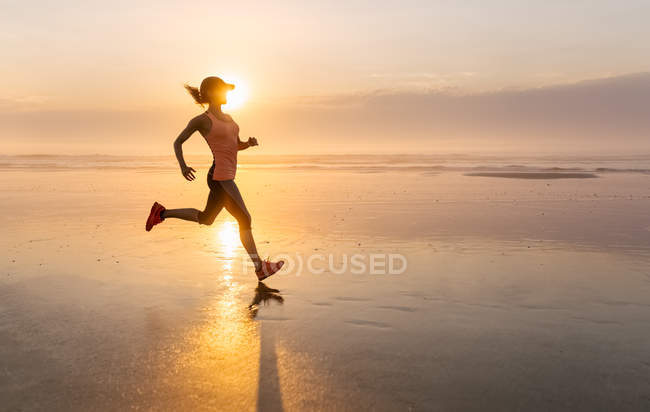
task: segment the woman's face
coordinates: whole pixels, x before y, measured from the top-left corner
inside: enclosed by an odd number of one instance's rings
[[[224,88],[214,88],[210,94],[211,103],[215,105],[222,105],[227,103],[227,92],[229,91]]]

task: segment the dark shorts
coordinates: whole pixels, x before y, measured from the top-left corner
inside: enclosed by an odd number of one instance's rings
[[[208,173],[207,180],[210,191],[204,210],[199,212],[198,220],[200,224],[211,225],[224,207],[237,220],[240,230],[247,230],[251,228],[251,217],[245,205],[242,197],[237,186],[233,180],[218,181],[212,179],[214,164]]]

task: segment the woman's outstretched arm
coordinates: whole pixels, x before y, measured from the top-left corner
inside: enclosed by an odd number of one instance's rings
[[[196,172],[192,167],[188,167],[184,159],[182,148],[183,143],[189,139],[193,133],[199,129],[199,122],[198,118],[193,118],[188,124],[185,129],[181,132],[174,142],[174,149],[176,157],[180,166],[182,175],[189,181],[196,179],[194,173]]]
[[[259,145],[258,144],[257,139],[254,137],[249,137],[248,141],[244,142],[238,137],[238,149],[239,151],[244,150],[250,147]]]

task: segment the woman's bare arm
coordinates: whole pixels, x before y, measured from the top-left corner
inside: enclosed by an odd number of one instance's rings
[[[259,145],[258,144],[257,139],[254,137],[249,137],[248,141],[244,142],[238,137],[238,149],[239,151],[244,150],[250,147]]]
[[[196,179],[194,173],[196,172],[192,167],[188,167],[184,159],[182,148],[183,143],[188,140],[195,131],[199,130],[200,122],[197,116],[191,120],[183,131],[179,135],[174,142],[174,149],[176,157],[180,166],[182,175],[189,181]]]

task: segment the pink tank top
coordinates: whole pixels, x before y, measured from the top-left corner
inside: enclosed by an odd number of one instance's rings
[[[205,111],[211,120],[212,126],[205,138],[213,154],[215,165],[212,180],[231,180],[235,178],[237,161],[239,126],[233,121],[224,121],[216,118],[211,112]]]

